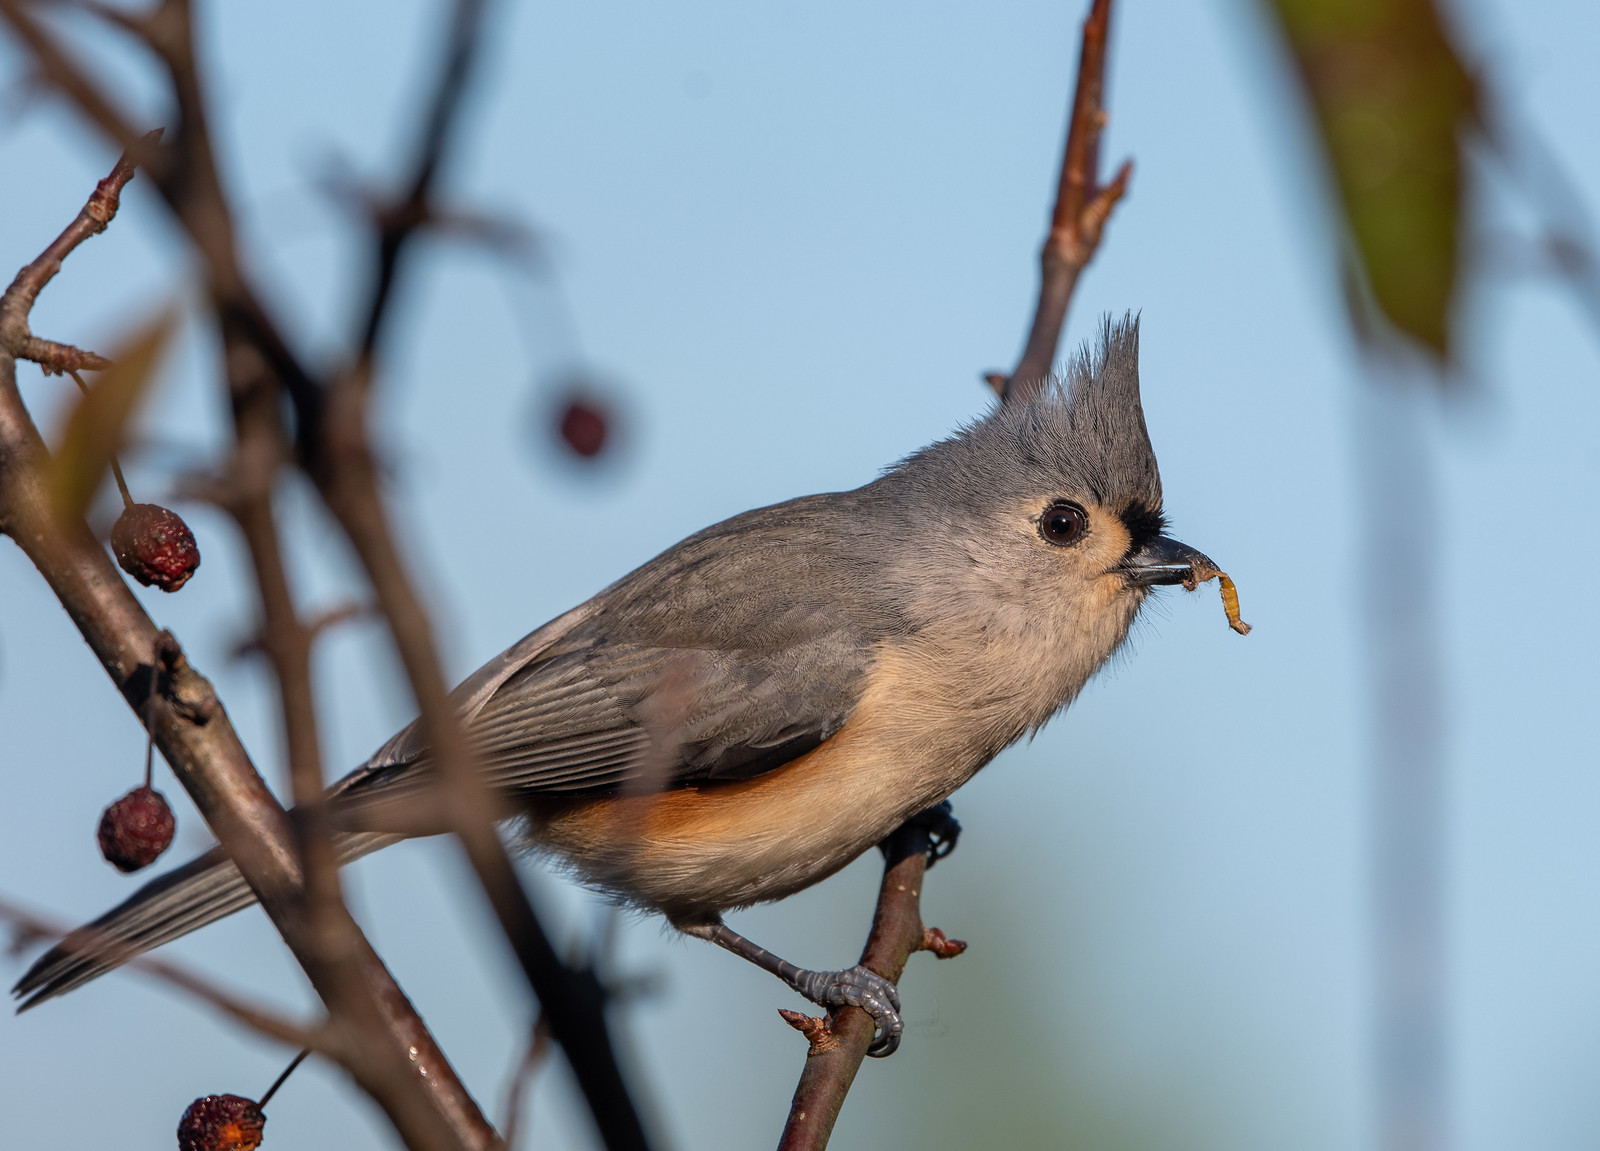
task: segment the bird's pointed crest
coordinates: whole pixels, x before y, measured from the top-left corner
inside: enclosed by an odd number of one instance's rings
[[[1070,364],[1064,384],[1068,433],[1076,442],[1081,452],[1098,456],[1084,472],[1101,501],[1115,503],[1132,500],[1158,511],[1163,500],[1159,472],[1143,414],[1139,374],[1139,319],[1129,312],[1118,321],[1104,317],[1096,344],[1085,344]]]
[[[952,504],[973,507],[1023,491],[1087,498],[1118,511],[1128,507],[1158,517],[1162,503],[1161,480],[1140,403],[1138,362],[1139,320],[1129,313],[1120,320],[1104,320],[1096,343],[1085,345],[1064,372],[1026,398],[1004,403],[954,436],[918,452],[891,471],[888,478],[899,477]]]

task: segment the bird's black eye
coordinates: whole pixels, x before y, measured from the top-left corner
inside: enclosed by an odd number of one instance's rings
[[[1039,521],[1039,532],[1046,541],[1059,546],[1067,546],[1075,543],[1087,532],[1088,518],[1084,509],[1077,504],[1060,500],[1046,508]]]

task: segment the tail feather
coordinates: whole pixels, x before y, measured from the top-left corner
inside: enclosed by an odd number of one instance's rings
[[[254,904],[257,897],[220,846],[146,884],[129,898],[88,925],[74,931],[32,965],[11,992],[22,999],[19,1012],[78,987],[118,967],[138,955]],[[335,847],[342,865],[401,840],[402,836],[380,832],[353,832],[336,835]]]

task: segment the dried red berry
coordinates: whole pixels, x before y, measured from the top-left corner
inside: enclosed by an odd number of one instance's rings
[[[561,438],[574,453],[585,458],[591,458],[599,454],[604,448],[608,437],[609,423],[607,413],[591,399],[575,396],[568,401],[564,407],[557,427]]]
[[[114,525],[111,534],[112,549],[122,569],[145,586],[155,586],[166,592],[174,592],[186,583],[200,564],[200,554],[193,534],[182,518],[173,511],[155,504],[133,504],[125,509]]]
[[[122,797],[102,812],[98,833],[100,849],[106,859],[123,872],[132,872],[147,866],[163,853],[172,842],[175,829],[175,818],[163,795],[147,786],[140,786]]]
[[[256,1102],[236,1095],[224,1094],[197,1098],[186,1110],[177,1129],[179,1151],[254,1151],[262,1141],[265,1117]]]

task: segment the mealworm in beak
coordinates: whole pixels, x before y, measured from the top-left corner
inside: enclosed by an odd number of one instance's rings
[[[1240,614],[1238,591],[1234,581],[1224,572],[1218,571],[1218,576],[1221,597],[1230,628],[1241,635],[1247,635],[1252,630],[1250,625],[1241,619]]]
[[[1200,584],[1214,578],[1219,581],[1220,594],[1230,628],[1240,635],[1248,635],[1252,629],[1250,625],[1243,621],[1240,615],[1239,599],[1236,584],[1225,572],[1213,565],[1197,563],[1191,567],[1191,577],[1184,582],[1185,589],[1192,591]]]

